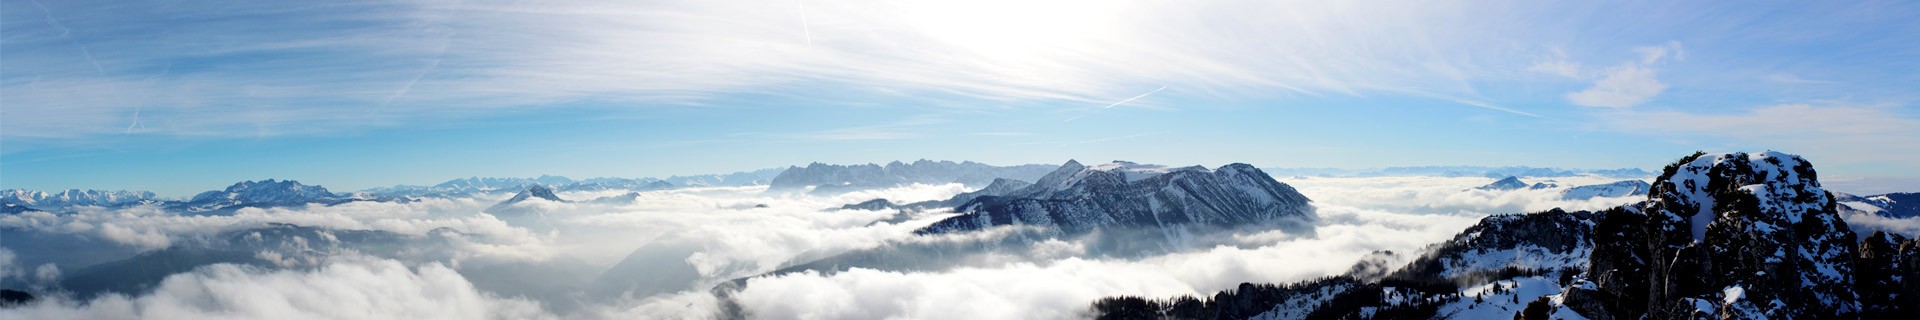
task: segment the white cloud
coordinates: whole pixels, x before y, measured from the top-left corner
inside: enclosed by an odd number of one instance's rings
[[[144,208],[85,211],[71,215],[31,214],[0,218],[1,225],[46,231],[93,234],[111,229],[174,240],[270,222],[282,222],[347,229],[374,229],[419,236],[436,227],[454,227],[478,236],[450,248],[473,259],[537,260],[555,256],[579,256],[600,271],[644,245],[670,240],[690,242],[697,251],[680,256],[646,257],[683,262],[699,274],[692,287],[644,297],[556,298],[585,305],[564,309],[490,295],[444,265],[459,262],[403,257],[396,260],[331,256],[288,264],[304,266],[281,272],[230,266],[209,267],[170,278],[151,293],[130,297],[109,296],[85,302],[58,301],[0,314],[32,318],[230,317],[401,318],[417,316],[473,318],[534,318],[555,316],[589,318],[705,317],[719,304],[706,290],[721,281],[759,274],[799,262],[894,241],[940,241],[944,238],[982,236],[991,233],[914,237],[910,231],[945,215],[918,212],[910,222],[888,223],[889,211],[825,210],[878,197],[903,202],[943,199],[967,190],[958,184],[909,186],[829,196],[763,193],[764,188],[693,188],[642,192],[633,203],[549,203],[528,207],[551,222],[538,227],[520,224],[522,218],[484,215],[477,212],[507,195],[486,195],[471,199],[429,200],[406,204],[362,203],[324,207],[243,210],[231,217],[180,217]],[[1244,282],[1283,283],[1344,272],[1362,256],[1377,249],[1409,254],[1452,235],[1489,213],[1536,211],[1552,207],[1589,209],[1627,200],[1562,201],[1547,192],[1501,192],[1461,191],[1491,181],[1483,178],[1315,178],[1287,181],[1315,200],[1320,218],[1311,234],[1270,231],[1234,235],[1218,246],[1147,257],[1101,258],[1087,256],[1086,243],[1049,240],[1024,253],[1034,259],[988,259],[979,265],[940,272],[857,270],[834,274],[802,273],[755,279],[736,296],[749,313],[766,318],[1077,318],[1093,299],[1114,295],[1163,296],[1212,293]],[[562,192],[562,198],[584,200],[624,192]],[[1607,178],[1559,178],[1562,185],[1610,182]],[[99,227],[73,229],[75,222]],[[522,274],[526,277],[553,277],[558,275]]]
[[[1574,104],[1591,107],[1603,107],[1625,109],[1647,102],[1665,90],[1667,86],[1656,78],[1657,69],[1644,65],[1626,64],[1607,69],[1601,79],[1585,90],[1568,94],[1567,99]]]
[[[1566,187],[1611,183],[1624,179],[1585,176],[1550,178],[1523,178],[1526,183],[1551,182],[1562,187],[1536,190],[1527,189],[1504,191],[1472,189],[1491,183],[1494,179],[1482,177],[1446,177],[1414,176],[1408,177],[1331,178],[1282,179],[1316,202],[1392,212],[1427,214],[1485,215],[1492,214],[1537,212],[1557,208],[1568,210],[1600,210],[1644,200],[1645,196],[1564,200],[1561,193]]]
[[[1622,109],[1630,108],[1647,102],[1667,89],[1667,85],[1656,78],[1659,70],[1655,67],[1662,59],[1671,58],[1676,61],[1685,59],[1685,50],[1678,41],[1670,41],[1662,46],[1647,46],[1632,48],[1641,57],[1636,61],[1625,62],[1594,73],[1578,63],[1567,61],[1564,54],[1556,51],[1555,59],[1536,63],[1527,70],[1578,79],[1597,79],[1591,86],[1583,90],[1567,94],[1567,99],[1576,105]]]
[[[1079,319],[1093,300],[1107,296],[1132,295],[1155,297],[1207,294],[1234,287],[1243,282],[1284,283],[1344,272],[1364,255],[1375,250],[1391,250],[1405,254],[1448,237],[1478,220],[1477,216],[1398,214],[1339,206],[1321,206],[1322,219],[1315,233],[1307,236],[1266,233],[1243,237],[1258,244],[1248,248],[1221,246],[1213,249],[1151,257],[1136,260],[1067,258],[1044,263],[1012,262],[992,267],[964,268],[943,272],[902,272],[859,269],[828,275],[810,272],[752,279],[735,297],[750,317],[778,319],[827,318],[1006,319]]]
[[[1529,71],[1544,73],[1570,78],[1580,79],[1584,77],[1584,68],[1581,64],[1561,59],[1541,61],[1528,68]]]
[[[312,271],[269,271],[227,264],[212,265],[192,272],[170,276],[150,293],[137,296],[107,295],[83,303],[59,298],[19,307],[0,309],[0,318],[41,319],[213,319],[236,318],[267,319],[528,319],[551,318],[538,304],[529,301],[496,297],[479,291],[452,269],[437,264],[409,267],[396,261],[337,256],[324,266]]]

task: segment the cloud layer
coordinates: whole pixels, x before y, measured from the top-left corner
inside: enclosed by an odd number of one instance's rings
[[[64,319],[284,317],[311,318],[697,318],[716,314],[724,303],[709,291],[719,283],[838,253],[900,242],[951,241],[910,235],[912,230],[948,215],[937,212],[912,212],[902,221],[891,212],[829,209],[876,198],[905,202],[947,198],[966,189],[952,185],[918,185],[829,196],[764,193],[762,188],[695,188],[642,192],[629,200],[584,201],[625,194],[619,191],[559,193],[574,202],[535,201],[522,204],[528,215],[497,216],[478,212],[508,195],[498,194],[464,199],[241,211],[233,217],[181,217],[140,208],[117,210],[93,209],[70,215],[22,215],[0,220],[8,226],[52,234],[96,236],[124,250],[149,250],[180,245],[203,235],[270,222],[288,222],[335,228],[384,230],[406,235],[429,236],[439,227],[454,227],[470,233],[445,253],[375,258],[354,252],[326,252],[313,262],[273,266],[212,265],[168,277],[150,292],[78,300],[60,295],[24,308],[0,310],[0,316]],[[1377,177],[1287,179],[1315,202],[1319,218],[1311,232],[1251,230],[1233,234],[1215,246],[1170,253],[1127,257],[1091,256],[1079,239],[1046,239],[1022,252],[997,252],[1029,259],[991,259],[942,271],[855,269],[832,274],[810,271],[750,279],[730,300],[748,315],[763,318],[876,318],[1061,319],[1082,317],[1090,301],[1115,294],[1158,297],[1212,293],[1246,283],[1283,283],[1342,273],[1375,250],[1391,250],[1404,260],[1491,214],[1539,211],[1556,207],[1578,210],[1600,209],[1634,201],[1631,197],[1565,201],[1553,190],[1482,191],[1469,189],[1493,181],[1485,178]],[[663,288],[631,288],[646,295],[490,290],[504,277],[556,282],[608,269],[635,252],[658,254],[633,258],[691,270],[686,283]],[[62,273],[63,266],[31,264],[0,250],[0,274],[43,284]],[[500,273],[489,265],[544,266],[575,258],[585,262],[583,268],[526,268]],[[1860,223],[1888,230],[1915,230],[1911,221],[1882,219]],[[1552,181],[1567,186],[1613,182],[1603,177],[1568,177]],[[690,251],[646,250],[659,245],[685,245]],[[672,276],[652,268],[648,276]],[[981,233],[983,237],[1014,233]]]

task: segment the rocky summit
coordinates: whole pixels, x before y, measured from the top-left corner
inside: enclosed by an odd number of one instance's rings
[[[1852,318],[1862,315],[1861,295],[1856,290],[1860,243],[1837,211],[1833,196],[1822,188],[1811,163],[1798,156],[1774,152],[1757,153],[1695,154],[1665,168],[1641,214],[1602,220],[1587,279],[1591,284],[1572,287],[1567,304],[1597,318],[1753,318],[1757,317],[1807,319]]]
[[[1694,154],[1666,167],[1643,202],[1596,212],[1549,211],[1529,214],[1490,216],[1448,241],[1429,247],[1405,266],[1381,278],[1378,268],[1355,268],[1355,273],[1284,285],[1243,284],[1239,289],[1202,298],[1178,297],[1162,300],[1121,297],[1100,300],[1091,307],[1098,318],[1296,319],[1301,318],[1496,318],[1683,319],[1920,319],[1920,251],[1920,240],[1877,231],[1859,240],[1837,210],[1835,195],[1823,189],[1811,162],[1793,154],[1759,153]]]

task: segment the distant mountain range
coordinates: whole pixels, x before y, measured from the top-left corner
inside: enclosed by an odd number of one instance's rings
[[[137,191],[123,191],[87,190],[71,189],[52,193],[20,189],[0,190],[0,203],[5,203],[44,210],[64,210],[80,206],[116,207],[146,203],[154,203],[161,200],[151,192]]]
[[[479,193],[520,191],[530,186],[543,186],[559,191],[583,191],[624,190],[637,191],[662,190],[683,187],[730,187],[768,185],[775,177],[789,169],[774,168],[733,173],[686,176],[673,176],[665,179],[651,178],[615,178],[607,177],[576,180],[561,176],[543,176],[532,178],[497,178],[475,177],[455,179],[432,186],[399,186],[367,189],[362,192],[385,196],[454,196]]]
[[[1911,218],[1920,217],[1920,193],[1912,192],[1905,193],[1895,193],[1867,196],[1857,196],[1845,194],[1837,194],[1836,198],[1839,204],[1851,210],[1862,211],[1889,218]]]
[[[1602,197],[1615,197],[1638,196],[1646,195],[1651,189],[1651,185],[1645,181],[1635,180],[1624,180],[1604,184],[1577,186],[1564,189],[1560,191],[1562,200],[1583,200]],[[1540,190],[1560,188],[1558,184],[1546,182],[1539,182],[1528,184],[1517,177],[1509,176],[1488,184],[1473,188],[1477,190],[1498,191],[1525,190]]]
[[[282,180],[269,179],[257,181],[246,181],[234,184],[223,190],[208,191],[199,194],[184,202],[165,202],[168,209],[197,214],[230,214],[239,209],[250,208],[297,207],[311,204],[330,205],[354,201],[373,201],[388,200],[374,197],[342,195],[333,193],[323,187],[315,185],[305,185],[293,180]]]
[[[838,165],[815,163],[802,167],[790,167],[773,179],[769,187],[769,192],[785,192],[805,190],[817,194],[833,194],[859,190],[895,187],[918,183],[931,184],[960,183],[970,187],[984,186],[997,179],[1007,179],[1031,181],[1054,170],[1057,166],[1032,164],[1011,166],[995,166],[968,161],[963,162],[919,160],[911,163],[893,162],[886,164]]]
[[[1513,166],[1497,167],[1483,166],[1415,166],[1411,167],[1392,167],[1372,169],[1300,168],[1263,168],[1266,172],[1279,177],[1372,177],[1407,176],[1474,177],[1483,177],[1497,179],[1508,177],[1533,178],[1553,178],[1589,175],[1617,178],[1649,178],[1656,174],[1637,168],[1602,169],[1547,168],[1541,167]]]

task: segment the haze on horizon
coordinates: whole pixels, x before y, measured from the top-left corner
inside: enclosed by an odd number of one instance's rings
[[[308,4],[243,1],[2,1],[0,9],[0,187],[34,189],[129,189],[181,196],[246,180],[295,179],[344,191],[474,176],[666,177],[825,163],[878,163],[912,159],[970,160],[1003,165],[1122,159],[1148,163],[1358,168],[1425,165],[1519,165],[1588,168],[1654,168],[1691,151],[1783,150],[1811,158],[1835,189],[1862,192],[1912,191],[1920,177],[1920,115],[1912,88],[1920,87],[1920,5],[1902,1],[1780,4],[1633,2],[1559,4],[1522,1],[1360,2],[1329,3],[1094,1],[896,1],[721,3],[671,1],[628,3],[549,1],[524,3],[415,1]]]

